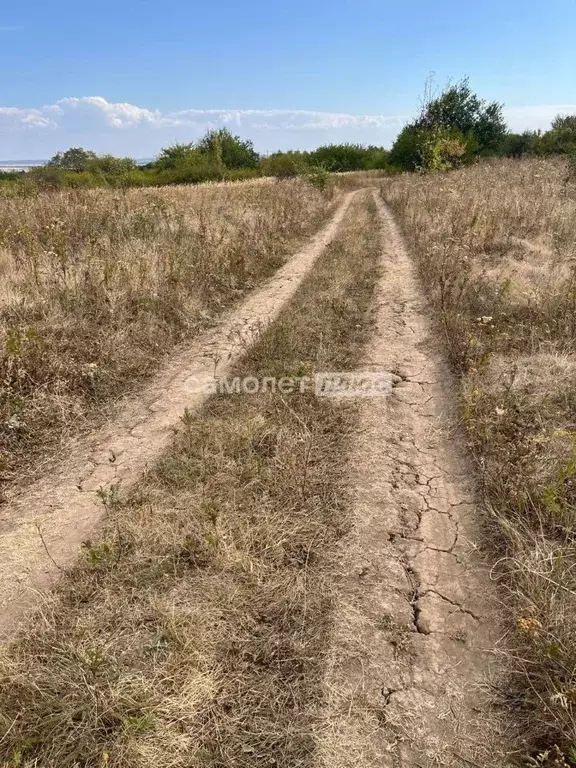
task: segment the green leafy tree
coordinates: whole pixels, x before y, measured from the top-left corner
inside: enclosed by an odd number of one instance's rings
[[[95,173],[99,173],[105,175],[116,175],[126,173],[135,170],[137,166],[136,162],[130,158],[122,158],[116,157],[110,154],[96,156],[88,162],[86,170]]]
[[[186,162],[195,154],[198,154],[193,143],[175,143],[165,148],[162,148],[154,163],[155,167],[161,170],[166,170],[173,169]]]
[[[55,168],[67,171],[86,171],[91,161],[95,160],[97,156],[94,152],[78,147],[74,147],[62,152],[56,153],[47,164],[50,168]]]
[[[389,159],[390,152],[383,148],[374,146],[369,146],[367,149],[364,165],[364,170],[387,170],[390,164]]]
[[[395,168],[407,171],[413,171],[420,167],[422,162],[422,152],[425,141],[425,132],[412,123],[404,127],[396,139],[389,154],[389,163]]]
[[[309,165],[320,165],[332,172],[347,172],[383,168],[387,166],[388,155],[387,151],[380,147],[370,146],[368,147],[356,144],[346,143],[325,145],[309,153],[308,158]]]
[[[542,136],[539,148],[539,153],[547,155],[571,155],[576,153],[576,115],[569,115],[565,116],[559,115],[553,120],[551,129]]]
[[[220,158],[226,169],[255,168],[259,166],[260,159],[251,141],[242,139],[238,136],[233,135],[227,128],[209,131],[198,143],[197,148],[201,153],[213,155],[216,159]]]
[[[464,135],[473,137],[476,144],[476,154],[494,154],[499,150],[507,131],[503,115],[503,105],[496,102],[488,102],[478,97],[470,87],[468,79],[464,79],[456,84],[447,86],[437,98],[428,97],[423,105],[419,118],[415,121],[415,126],[426,131],[439,128],[452,130]]]
[[[322,146],[309,154],[309,161],[311,165],[320,165],[332,172],[342,172],[362,170],[365,168],[365,162],[367,153],[365,148],[359,145],[346,143],[348,144],[334,144]]]
[[[526,155],[535,155],[540,154],[541,134],[537,132],[526,131],[522,133],[508,133],[505,137],[501,149],[501,154],[507,157],[520,158]]]
[[[464,79],[458,83],[446,87],[439,96],[425,98],[419,117],[401,131],[392,148],[389,159],[392,165],[402,170],[446,168],[472,161],[476,155],[498,154],[502,148],[507,132],[502,111],[502,105],[496,102],[489,103],[479,97],[471,90],[468,80]]]

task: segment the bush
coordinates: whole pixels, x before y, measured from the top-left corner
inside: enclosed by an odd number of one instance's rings
[[[576,115],[568,116],[562,116],[558,115],[554,120],[550,131],[546,132],[541,138],[539,146],[539,154],[548,155],[569,155],[576,152]]]
[[[521,134],[511,133],[507,134],[503,142],[501,149],[501,154],[508,157],[519,158],[529,155],[533,155],[540,154],[540,148],[541,136],[539,132],[533,132],[527,131]]]
[[[382,148],[371,146],[368,149],[365,161],[365,170],[390,170],[390,160],[389,162],[390,152]]]
[[[161,185],[176,184],[184,184],[189,183],[194,184],[206,181],[223,180],[224,169],[210,156],[195,151],[188,156],[186,160],[173,168],[159,171],[155,176],[156,183]]]
[[[108,180],[111,185],[112,186],[120,188],[141,187],[150,186],[155,183],[155,175],[149,171],[139,168],[135,168],[116,175],[113,178]]]
[[[347,143],[345,144],[337,144],[325,145],[308,154],[307,160],[310,165],[322,166],[331,172],[348,172],[364,170],[381,169],[387,167],[388,153],[384,148],[372,146],[366,147],[361,145]]]
[[[320,165],[315,165],[310,167],[306,174],[306,178],[311,185],[317,189],[322,190],[326,189],[330,179],[330,174],[324,166]]]
[[[389,161],[392,166],[402,170],[413,171],[417,169],[421,164],[421,153],[424,140],[424,132],[413,124],[404,127],[396,139],[389,155]]]
[[[161,170],[168,170],[173,169],[187,162],[195,153],[194,145],[191,143],[186,144],[182,143],[175,143],[165,148],[162,148],[158,156],[151,167]]]
[[[54,189],[61,188],[66,186],[66,171],[49,164],[45,166],[33,169],[28,173],[26,181],[29,186],[35,184],[42,188],[50,188]]]
[[[210,131],[197,144],[198,151],[219,159],[227,169],[258,169],[260,159],[258,153],[254,150],[253,143],[249,140],[243,140],[238,136],[232,135],[228,129],[224,128],[218,130]]]
[[[453,169],[468,162],[472,157],[474,144],[472,138],[468,139],[462,134],[453,130],[442,128],[437,128],[430,131],[423,132],[421,136],[421,169],[427,171],[440,171]]]
[[[262,160],[261,163],[261,169],[264,176],[273,176],[280,179],[287,178],[292,178],[297,176],[305,171],[306,165],[303,154],[298,152],[277,152]]]

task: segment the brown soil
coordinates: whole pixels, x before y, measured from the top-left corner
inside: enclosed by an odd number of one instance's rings
[[[329,704],[320,739],[323,766],[333,768],[379,766],[401,767],[462,766],[492,767],[505,765],[503,723],[490,699],[490,681],[498,673],[494,649],[499,639],[495,593],[486,564],[478,550],[480,519],[463,437],[453,419],[457,409],[449,373],[427,317],[427,309],[414,270],[389,210],[378,200],[384,231],[383,277],[377,298],[376,330],[362,369],[388,370],[398,375],[391,397],[366,399],[362,406],[361,427],[351,456],[355,527],[344,543],[342,588],[326,685]]]

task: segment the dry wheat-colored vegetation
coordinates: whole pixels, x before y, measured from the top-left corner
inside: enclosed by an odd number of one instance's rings
[[[336,543],[349,526],[343,466],[349,434],[357,420],[357,405],[301,392],[293,394],[217,395],[197,414],[184,414],[181,435],[134,490],[107,497],[108,521],[102,539],[87,543],[82,561],[64,578],[58,592],[0,659],[0,764],[28,768],[103,768],[204,768],[270,766],[289,768],[315,765],[315,730],[322,705],[324,664],[334,598],[333,560]],[[236,374],[262,377],[311,375],[315,370],[353,370],[371,326],[372,297],[379,271],[380,241],[375,204],[356,198],[338,234],[278,320],[268,328],[238,366]]]
[[[449,174],[409,175],[391,178],[382,185],[382,195],[395,211],[419,264],[423,285],[439,310],[439,319],[453,363],[461,378],[461,404],[487,510],[495,576],[502,584],[510,614],[501,649],[507,656],[509,675],[500,687],[500,694],[511,709],[531,765],[569,765],[576,757],[576,189],[565,162],[532,159],[519,161],[491,161]]]
[[[252,183],[161,188],[152,190],[70,190],[37,194],[31,197],[0,196],[0,481],[24,476],[34,456],[56,451],[68,436],[93,425],[106,402],[122,394],[157,367],[163,355],[207,325],[225,307],[273,272],[301,240],[316,230],[336,203],[333,186],[321,191],[302,180],[275,182],[263,180]]]

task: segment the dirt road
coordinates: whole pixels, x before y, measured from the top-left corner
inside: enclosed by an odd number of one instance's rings
[[[490,682],[498,673],[494,651],[499,641],[496,594],[479,547],[481,518],[463,437],[456,424],[458,409],[439,339],[429,321],[422,290],[393,219],[381,200],[377,200],[382,229],[382,274],[377,293],[374,333],[359,369],[395,373],[392,395],[362,400],[359,428],[353,437],[348,480],[352,495],[353,530],[341,541],[340,562],[335,564],[337,601],[323,691],[311,721],[310,760],[324,768],[467,768],[502,768],[505,764],[505,725],[490,699]],[[58,575],[58,568],[74,562],[82,542],[94,534],[104,512],[101,496],[118,483],[132,483],[170,443],[184,409],[198,408],[207,398],[201,387],[227,371],[292,296],[338,228],[355,193],[348,194],[325,229],[265,285],[173,359],[149,387],[114,416],[109,425],[77,445],[60,471],[12,500],[0,510],[0,632],[8,633]],[[323,658],[318,659],[321,679]]]
[[[281,308],[294,293],[319,255],[334,236],[355,192],[353,192],[347,194],[329,223],[259,290],[249,296],[210,330],[172,358],[164,369],[145,390],[115,413],[108,424],[90,438],[79,442],[61,468],[0,507],[0,636],[10,631],[29,608],[39,602],[42,590],[50,586],[61,568],[70,565],[78,555],[82,542],[94,535],[104,511],[101,495],[119,483],[127,484],[135,480],[170,442],[184,410],[198,408],[208,396],[200,390],[217,375],[223,375],[265,326],[277,316]]]
[[[381,201],[377,201],[383,225],[383,274],[377,298],[377,328],[363,365],[363,370],[388,370],[400,376],[391,396],[367,399],[362,406],[361,426],[351,458],[355,527],[343,545],[342,599],[336,614],[336,629],[326,682],[329,710],[320,739],[323,766],[378,766],[426,768],[430,766],[503,766],[502,747],[505,740],[485,687],[495,672],[493,649],[499,635],[494,613],[496,599],[486,566],[478,552],[480,519],[463,440],[455,424],[457,407],[444,359],[429,323],[422,292],[392,216]]]

